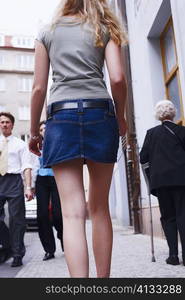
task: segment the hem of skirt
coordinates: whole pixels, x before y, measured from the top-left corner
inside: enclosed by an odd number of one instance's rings
[[[52,163],[43,165],[43,168],[51,168],[53,166],[61,163],[67,161],[79,158],[86,160],[86,159],[91,160],[95,162],[102,163],[115,163],[117,162],[117,158],[116,160],[109,161],[103,160],[105,161],[100,160],[102,161],[92,158],[93,157],[83,156],[78,155],[78,156],[69,157],[58,161],[56,161]]]

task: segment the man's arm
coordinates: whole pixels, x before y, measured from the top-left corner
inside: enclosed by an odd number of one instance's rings
[[[32,160],[32,164],[31,177],[31,185],[33,194],[35,195],[35,189],[36,181],[39,169],[40,169],[40,162],[38,156],[37,156],[34,154],[30,152]]]
[[[28,200],[29,201],[33,199],[34,198],[33,195],[31,184],[31,170],[32,169],[28,168],[24,170],[23,175],[24,173],[25,185],[25,195]]]
[[[25,195],[28,200],[28,201],[33,199],[34,198],[32,188],[32,175],[31,173],[33,166],[31,158],[31,154],[29,151],[27,146],[25,142],[24,143],[21,148],[20,153],[21,164],[22,174],[24,178],[25,190]]]

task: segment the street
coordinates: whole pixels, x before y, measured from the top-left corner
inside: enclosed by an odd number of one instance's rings
[[[132,227],[123,227],[119,225],[113,219],[114,237],[114,241],[112,259],[111,277],[114,278],[185,278],[185,268],[182,264],[181,252],[179,250],[179,258],[181,264],[177,266],[167,265],[165,261],[168,255],[168,250],[165,239],[155,238],[154,241],[156,263],[151,261],[150,236],[139,234],[134,234]],[[59,241],[56,238],[57,244],[57,250],[55,256],[55,258],[48,261],[42,261],[44,254],[37,232],[26,232],[25,238],[26,254],[23,260],[23,266],[16,268],[10,268],[11,260],[10,258],[5,264],[0,265],[0,278],[8,278],[69,278],[67,267],[64,254],[61,249]],[[90,277],[96,277],[94,261],[91,245],[91,224],[90,220],[87,220],[87,230],[89,250],[90,260]]]

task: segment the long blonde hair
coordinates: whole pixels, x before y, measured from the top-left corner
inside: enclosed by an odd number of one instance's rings
[[[103,47],[103,37],[102,39],[103,30],[102,25],[104,25],[108,30],[111,38],[116,44],[120,46],[127,43],[127,38],[123,25],[123,29],[122,31],[121,26],[116,16],[112,12],[107,3],[107,0],[61,0],[56,10],[56,12],[52,22],[52,25],[56,24],[58,20],[61,16],[75,16],[75,15],[79,16],[84,23],[86,22],[92,24],[94,28],[95,32],[95,43],[96,47]]]

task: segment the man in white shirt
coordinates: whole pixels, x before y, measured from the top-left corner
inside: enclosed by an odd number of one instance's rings
[[[22,258],[25,254],[24,237],[26,227],[25,216],[25,206],[24,193],[28,201],[33,199],[33,195],[31,187],[31,171],[32,167],[30,154],[26,143],[20,139],[12,135],[13,126],[15,121],[14,116],[9,113],[1,112],[0,115],[0,128],[2,133],[0,136],[0,234],[2,247],[0,255],[0,263],[6,261],[10,256],[10,250],[13,257],[12,267],[17,267],[22,265]],[[4,221],[5,215],[4,208],[6,201],[8,202],[9,218],[9,230]],[[24,190],[24,186],[22,177],[24,178],[25,186],[25,192]]]

